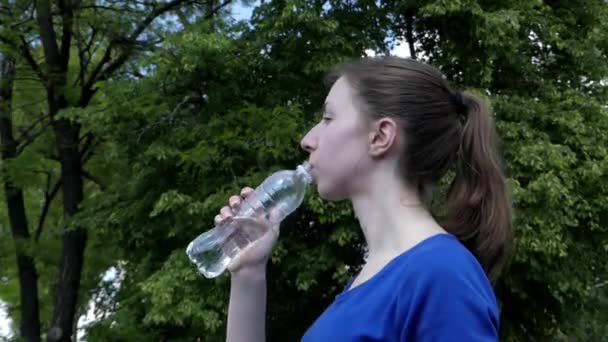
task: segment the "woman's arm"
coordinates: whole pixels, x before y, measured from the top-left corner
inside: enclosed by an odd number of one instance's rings
[[[234,218],[234,219],[240,229],[255,231],[266,231],[262,236],[237,254],[228,266],[228,269],[231,273],[231,285],[227,329],[227,342],[265,342],[266,301],[267,296],[266,275],[266,266],[273,247],[277,240],[279,233],[279,226],[261,218]],[[241,196],[232,196],[229,200],[229,206],[222,208],[219,215],[215,219],[217,225],[232,217],[234,212],[237,212],[242,200],[253,193],[253,188],[244,188],[241,192]]]
[[[265,266],[260,266],[255,268],[243,268],[232,274],[231,281],[230,301],[229,305],[227,331],[227,342],[265,342],[266,300],[267,296],[266,275],[266,270]]]

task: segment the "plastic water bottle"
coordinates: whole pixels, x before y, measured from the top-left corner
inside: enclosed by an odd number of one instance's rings
[[[312,182],[311,166],[307,161],[293,170],[284,170],[276,172],[267,178],[252,194],[242,201],[240,207],[233,220],[219,225],[195,238],[188,246],[186,252],[192,262],[196,264],[200,272],[207,278],[213,278],[220,275],[239,252],[264,235],[268,228],[255,223],[255,220],[247,220],[247,218],[254,218],[263,217],[275,224],[279,224],[283,219],[297,209],[301,204],[304,198],[307,186]],[[238,227],[239,222],[250,221],[245,225],[248,229]]]

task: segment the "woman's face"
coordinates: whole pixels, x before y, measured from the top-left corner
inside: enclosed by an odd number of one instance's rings
[[[335,82],[327,96],[322,113],[323,117],[305,136],[301,142],[301,147],[310,153],[309,161],[313,166],[313,174],[319,195],[324,199],[334,201],[346,199],[361,190],[370,169],[371,158],[368,153],[370,141],[369,120],[365,119],[361,109],[360,102],[346,78],[342,77]]]

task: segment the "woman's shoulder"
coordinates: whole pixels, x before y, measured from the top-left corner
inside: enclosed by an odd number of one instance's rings
[[[475,257],[454,235],[448,234],[439,234],[426,239],[421,242],[411,250],[404,262],[406,269],[416,273],[432,274],[438,276],[447,276],[454,273],[460,273],[464,271],[472,271],[475,273],[484,272],[480,264]]]
[[[395,281],[400,281],[395,299],[397,316],[404,322],[400,340],[418,340],[427,339],[438,340],[495,341],[499,324],[499,311],[494,291],[484,271],[471,252],[454,236],[445,234],[433,237],[422,242],[401,261],[393,274]]]
[[[407,292],[411,293],[412,287],[416,287],[418,291],[427,293],[448,290],[454,294],[460,292],[476,293],[490,302],[495,302],[494,290],[484,270],[473,254],[454,236],[450,234],[440,234],[425,240],[411,250],[410,254],[399,263],[398,270],[405,286],[409,288]]]

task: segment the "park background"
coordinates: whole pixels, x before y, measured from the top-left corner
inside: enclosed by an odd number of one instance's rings
[[[185,257],[187,242],[212,226],[213,217],[229,196],[245,185],[255,186],[274,170],[292,168],[307,157],[297,143],[315,120],[326,93],[322,78],[337,63],[369,55],[402,55],[428,62],[439,68],[456,88],[484,96],[491,105],[499,133],[515,212],[515,239],[513,259],[495,288],[501,305],[501,341],[602,341],[608,336],[608,24],[608,2],[601,0],[374,0],[199,1],[195,0],[3,0],[0,4],[0,127],[1,138],[0,199],[0,340],[31,341],[223,341],[225,332],[229,276],[205,280]],[[324,203],[311,190],[301,208],[286,220],[269,266],[268,341],[296,341],[360,267],[366,250],[348,203]]]

